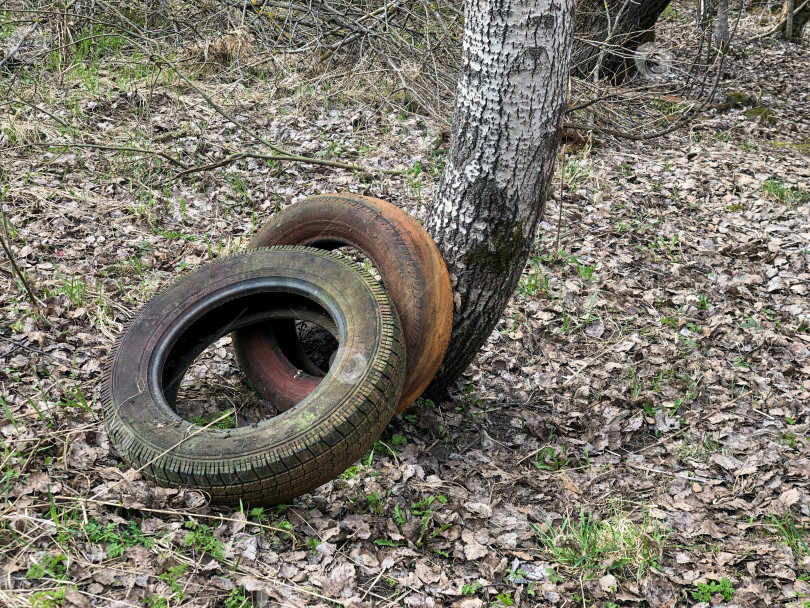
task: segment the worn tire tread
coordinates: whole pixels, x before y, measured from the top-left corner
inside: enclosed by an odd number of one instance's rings
[[[175,486],[188,486],[204,491],[214,503],[266,505],[287,501],[332,479],[352,464],[373,445],[389,421],[399,400],[405,373],[405,352],[401,337],[401,328],[396,311],[382,287],[369,275],[360,271],[337,254],[304,247],[282,246],[252,250],[216,260],[181,276],[147,303],[140,315],[128,323],[116,341],[105,366],[102,388],[102,403],[110,439],[125,460],[159,482]],[[316,430],[306,429],[275,444],[270,452],[217,458],[207,454],[196,458],[179,454],[173,449],[163,455],[150,438],[151,428],[134,426],[121,418],[122,396],[115,389],[117,374],[133,373],[127,366],[133,362],[118,360],[123,345],[141,328],[139,321],[158,303],[172,297],[173,290],[204,273],[215,274],[221,268],[239,267],[236,258],[290,250],[302,251],[345,266],[362,279],[360,283],[377,304],[381,334],[376,339],[374,354],[364,369],[364,381],[349,389],[339,403],[333,403],[324,418],[319,419]],[[194,436],[209,436],[212,442],[233,435],[228,431],[207,429]],[[272,433],[275,426],[272,419],[266,423],[265,433]],[[187,427],[181,423],[177,431],[178,441]],[[132,398],[150,398],[147,391]],[[165,423],[174,423],[172,416],[167,413]],[[312,262],[302,265],[311,268]]]

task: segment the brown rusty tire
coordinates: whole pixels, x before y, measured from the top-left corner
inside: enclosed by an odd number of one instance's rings
[[[370,275],[335,253],[300,247],[272,247],[220,259],[191,272],[151,299],[129,328],[120,337],[108,361],[102,386],[102,400],[109,436],[124,460],[162,484],[192,487],[206,492],[215,504],[269,505],[287,501],[327,482],[345,470],[373,445],[394,413],[401,392],[405,368],[405,353],[398,316],[385,291]],[[286,316],[305,318],[309,311],[324,311],[336,326],[340,344],[333,365],[319,386],[295,408],[255,425],[224,430],[190,424],[175,412],[176,388],[196,356],[217,339],[248,324]]]
[[[358,249],[370,259],[381,275],[383,283],[397,310],[402,323],[408,357],[405,383],[397,411],[401,412],[423,392],[438,370],[448,344],[452,323],[452,290],[446,266],[433,240],[416,220],[397,207],[380,199],[347,193],[314,196],[295,203],[274,216],[260,230],[251,242],[252,247],[276,245],[304,245],[326,249],[348,246]],[[252,383],[280,409],[291,407],[316,387],[321,379],[304,369],[301,363],[292,363],[285,356],[291,338],[290,321],[259,324],[234,334],[234,346],[238,361]],[[277,380],[282,370],[287,379],[282,383]],[[296,380],[289,381],[291,370]]]
[[[272,326],[275,330],[272,338],[277,344],[281,354],[268,360],[268,364],[252,376],[251,382],[264,398],[277,405],[277,393],[294,397],[295,401],[284,400],[279,410],[285,411],[306,397],[312,391],[301,392],[301,384],[298,379],[303,375],[318,377],[316,384],[325,376],[325,372],[313,363],[300,344],[294,321],[289,316],[286,322],[275,322]],[[339,338],[334,321],[324,312],[313,310],[297,316],[295,320],[308,321],[325,329],[339,342]],[[249,330],[261,334],[264,330],[262,326],[253,324]],[[265,387],[265,391],[253,384],[253,380],[257,380]]]

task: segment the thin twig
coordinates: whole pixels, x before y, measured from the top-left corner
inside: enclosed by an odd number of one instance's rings
[[[72,132],[72,127],[54,114],[47,110],[39,107],[21,98],[18,97],[10,101],[4,103],[10,105],[14,103],[21,103],[30,107],[47,115],[53,119],[65,128]]]
[[[563,151],[563,161],[560,168],[560,178],[559,205],[558,224],[555,245],[555,261],[559,254],[559,248],[561,233],[561,229],[563,210],[563,193],[564,187],[565,155]]]
[[[183,517],[189,516],[224,522],[240,523],[240,522],[266,530],[290,534],[290,530],[288,530],[252,521],[239,519],[215,514],[208,514],[192,512],[185,510],[159,509],[151,508],[143,506],[133,507],[133,509],[138,511]],[[120,502],[105,501],[77,496],[73,497],[60,495],[52,495],[54,500],[76,501],[89,503],[106,506],[118,507],[122,506]]]
[[[147,154],[159,156],[165,159],[171,163],[185,170],[188,166],[164,152],[140,148],[116,146],[103,144],[94,144],[67,142],[30,142],[26,145],[33,145],[47,147],[84,148],[130,152]]]
[[[723,482],[720,480],[694,476],[680,472],[667,471],[660,469],[645,466],[627,462],[623,462],[619,464],[635,469],[676,478],[683,478],[694,482],[707,483],[712,481]]]
[[[27,38],[30,35],[37,29],[37,24],[35,24],[20,36],[20,38],[14,48],[11,49],[0,61],[0,68],[12,59],[20,49]]]
[[[715,78],[711,91],[702,103],[693,107],[681,114],[674,124],[667,128],[656,132],[648,133],[639,135],[605,128],[594,125],[586,125],[574,123],[564,123],[563,127],[567,129],[575,129],[598,132],[604,134],[635,141],[645,141],[664,136],[690,123],[690,119],[706,108],[713,98],[716,91],[722,74],[724,59],[724,55],[720,55]]]
[[[38,302],[26,278],[19,268],[10,247],[2,236],[0,236],[0,243],[9,260],[14,271],[19,279],[22,283],[34,310],[36,316],[41,318],[42,316]],[[3,224],[4,232],[7,220],[1,203],[0,205],[0,220]]]
[[[197,93],[218,113],[260,143],[281,154],[289,156],[296,156],[288,151],[263,138],[254,131],[239,121],[216,103],[212,98],[193,82],[172,62],[157,53],[153,53],[150,58],[153,62],[158,64],[162,63],[171,69]]]
[[[185,442],[211,427],[213,425],[231,415],[229,410],[218,417],[212,420],[205,425],[190,433],[168,448],[150,460],[134,470],[139,473],[159,459],[167,454]],[[126,480],[122,479],[108,487],[106,486],[96,491],[93,496],[98,496],[101,494],[112,490]]]
[[[238,159],[248,157],[281,161],[302,163],[348,169],[354,171],[373,173],[378,172],[393,174],[403,173],[405,170],[373,170],[364,166],[297,155],[267,140],[251,129],[243,124],[213,101],[213,99],[194,83],[174,64],[158,54],[153,54],[151,59],[157,63],[162,63],[169,67],[209,104],[214,110],[253,138],[258,142],[279,153],[279,155],[260,155],[249,153],[238,153],[227,159],[199,168],[186,168],[176,176],[194,172],[218,167]]]

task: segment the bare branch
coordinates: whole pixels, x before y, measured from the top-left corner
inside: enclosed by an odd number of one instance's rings
[[[118,146],[103,144],[75,143],[76,142],[31,142],[26,145],[31,145],[47,147],[84,148],[130,152],[160,156],[181,169],[188,169],[188,166],[175,158],[164,152],[140,148]]]
[[[12,268],[21,282],[26,292],[35,314],[37,317],[41,317],[41,310],[32,289],[29,284],[27,279],[18,266],[9,245],[5,242],[7,240],[0,235],[0,244],[10,262]],[[9,237],[6,228],[7,219],[0,203],[0,221],[2,221],[3,229],[6,238]]]

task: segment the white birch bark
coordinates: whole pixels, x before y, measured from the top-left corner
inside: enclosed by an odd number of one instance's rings
[[[441,249],[455,285],[454,331],[444,363],[432,386],[432,392],[444,390],[465,370],[497,323],[518,282],[534,240],[551,181],[567,94],[574,0],[467,0],[462,62],[456,93],[451,149],[434,204],[428,211],[425,226]]]
[[[698,12],[697,21],[699,30],[707,35],[707,52],[711,53],[713,48],[712,43],[712,38],[714,34],[712,27],[713,18],[716,10],[715,3],[716,0],[698,0]],[[710,55],[707,55],[707,60],[710,59]]]
[[[717,45],[720,51],[725,53],[728,47],[729,40],[728,17],[728,0],[718,0],[717,7],[717,13],[715,25],[715,37]]]
[[[787,0],[786,22],[785,29],[784,39],[788,41],[792,40],[793,30],[793,23],[795,7],[795,0]]]

